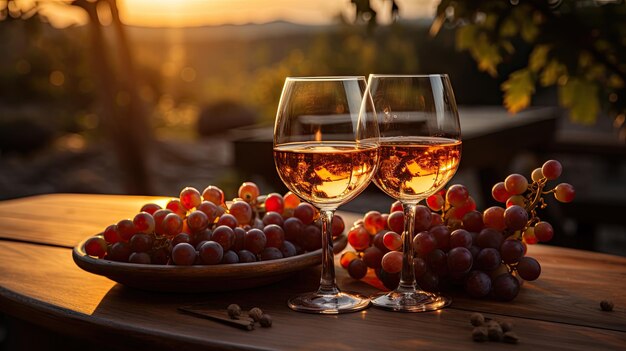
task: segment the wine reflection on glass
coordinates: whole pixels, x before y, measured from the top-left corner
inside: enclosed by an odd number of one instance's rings
[[[447,306],[452,300],[438,294],[421,290],[416,281],[414,266],[414,245],[413,240],[416,232],[427,230],[431,223],[431,212],[426,206],[417,205],[420,201],[441,190],[454,175],[460,162],[461,152],[461,140],[459,119],[453,92],[447,75],[381,75],[371,74],[368,81],[368,88],[378,115],[380,152],[378,171],[373,180],[376,185],[387,194],[402,203],[404,214],[404,231],[402,235],[402,259],[399,286],[392,292],[375,294],[372,298],[372,305],[394,311],[413,312],[436,310]],[[432,242],[417,243],[417,245],[432,246]]]
[[[313,313],[332,314],[358,311],[370,306],[369,298],[360,294],[340,291],[336,284],[332,246],[331,227],[333,215],[338,206],[349,202],[366,188],[375,172],[378,161],[378,129],[372,103],[366,89],[365,77],[316,77],[286,78],[277,112],[274,134],[274,158],[277,171],[281,179],[290,190],[304,200],[309,202],[319,209],[322,222],[322,271],[319,289],[314,292],[303,294],[289,300],[288,306],[297,311]]]

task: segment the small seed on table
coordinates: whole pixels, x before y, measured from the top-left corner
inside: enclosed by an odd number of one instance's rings
[[[241,309],[239,305],[235,304],[230,304],[227,309],[228,314],[231,319],[239,319],[239,318],[241,314]]]
[[[267,328],[272,326],[272,321],[271,316],[267,314],[263,314],[260,319],[259,321],[261,326]]]
[[[484,324],[485,320],[484,316],[480,313],[475,312],[477,313],[472,313],[470,317],[470,321],[473,326],[480,326]]]
[[[256,307],[253,307],[248,313],[249,317],[252,318],[255,322],[259,322],[263,314],[262,310],[260,308]]]
[[[600,304],[601,310],[604,311],[613,311],[614,305],[615,304],[611,301],[606,300],[602,300]]]
[[[488,340],[488,337],[487,328],[483,327],[477,327],[473,329],[472,333],[472,337],[474,341],[479,342],[483,342]]]

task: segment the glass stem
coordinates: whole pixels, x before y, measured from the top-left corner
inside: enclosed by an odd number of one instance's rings
[[[321,209],[320,211],[322,222],[322,271],[320,285],[318,292],[325,295],[335,295],[339,293],[336,283],[334,265],[334,259],[332,235],[332,221],[335,210],[333,209]]]
[[[396,291],[401,292],[414,292],[416,287],[413,256],[414,256],[414,249],[413,244],[414,230],[416,207],[416,203],[402,203],[404,214],[404,232],[402,233],[403,249],[403,253],[402,268],[400,278],[400,283]]]

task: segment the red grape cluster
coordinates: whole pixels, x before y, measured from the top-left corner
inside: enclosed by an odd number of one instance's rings
[[[321,248],[321,226],[317,209],[290,192],[283,196],[276,193],[261,196],[257,185],[251,182],[244,182],[239,188],[238,197],[226,205],[223,191],[215,186],[208,186],[202,193],[191,187],[184,188],[177,199],[170,200],[164,208],[156,204],[145,204],[133,219],[124,219],[107,227],[102,235],[89,238],[84,245],[85,251],[88,255],[115,261],[145,264],[206,265],[253,262],[285,258]],[[333,237],[343,233],[345,226],[341,217],[335,216],[332,225]]]
[[[513,300],[518,294],[521,280],[531,281],[538,278],[542,269],[536,259],[526,256],[527,245],[550,240],[554,233],[552,226],[538,217],[536,209],[547,207],[542,196],[551,193],[561,202],[571,202],[575,194],[574,189],[570,184],[562,183],[550,190],[546,190],[547,181],[560,177],[562,166],[557,160],[550,160],[532,172],[532,184],[521,174],[511,174],[502,182],[496,184],[492,190],[493,199],[506,205],[490,207],[482,212],[476,210],[476,204],[465,186],[456,184],[427,198],[426,206],[417,205],[415,220],[415,234],[413,238],[415,276],[420,287],[428,291],[435,291],[462,286],[466,293],[475,298],[491,297],[505,301]],[[339,261],[352,278],[359,279],[365,277],[371,267],[385,287],[393,290],[398,284],[402,267],[402,238],[400,234],[404,229],[404,214],[400,201],[391,205],[389,214],[370,211],[353,225],[348,234],[348,241],[356,251],[346,251]]]

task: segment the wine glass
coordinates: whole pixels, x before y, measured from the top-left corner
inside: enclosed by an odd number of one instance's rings
[[[290,190],[319,209],[322,222],[322,270],[319,290],[289,299],[288,306],[297,311],[313,313],[332,314],[359,311],[371,305],[369,298],[360,294],[340,291],[336,285],[332,245],[331,226],[333,215],[338,206],[351,200],[366,188],[376,170],[378,159],[378,127],[371,100],[367,93],[365,77],[308,77],[298,78],[288,77],[285,81],[278,108],[274,132],[274,158],[277,171],[281,179]]]
[[[416,282],[413,255],[414,251],[413,240],[416,230],[421,231],[430,227],[430,210],[417,204],[422,200],[439,191],[453,177],[460,162],[461,152],[461,140],[458,113],[452,88],[447,75],[381,75],[373,74],[369,76],[368,86],[378,117],[380,140],[380,156],[378,170],[373,180],[376,185],[387,194],[402,203],[404,214],[404,231],[402,235],[402,266],[399,285],[394,291],[387,293],[379,293],[371,298],[374,306],[396,311],[413,312],[436,310],[446,306],[452,301],[444,296],[421,290]]]

